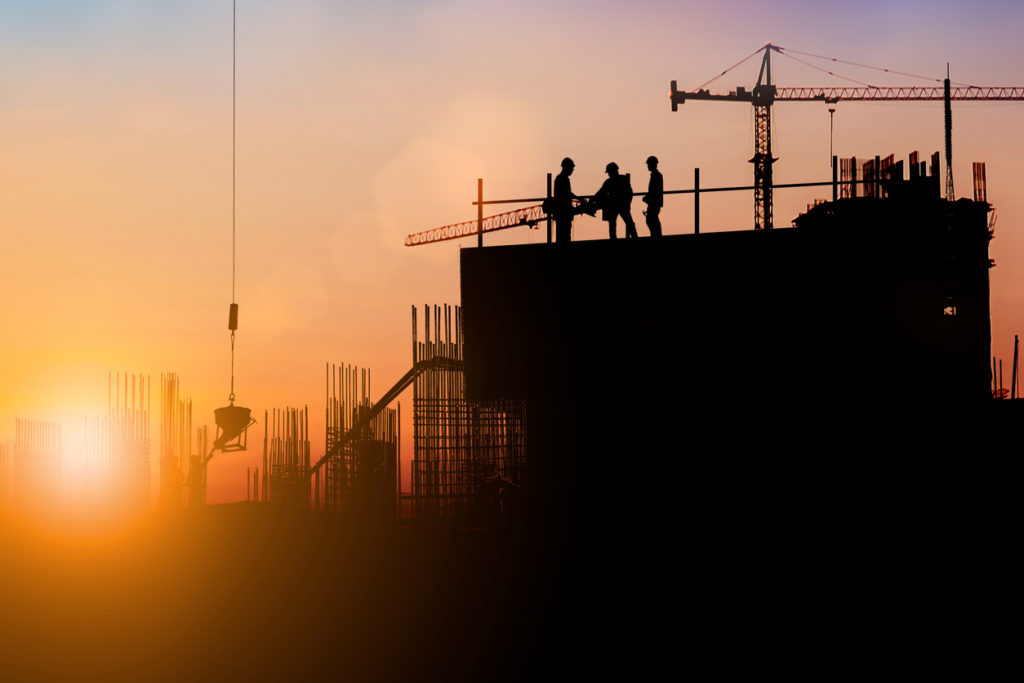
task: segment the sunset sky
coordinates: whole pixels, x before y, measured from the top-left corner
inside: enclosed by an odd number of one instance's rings
[[[324,362],[371,367],[375,399],[410,367],[410,305],[459,303],[458,251],[473,240],[406,248],[405,234],[472,218],[478,177],[488,198],[537,197],[564,155],[576,160],[573,188],[579,195],[597,190],[609,160],[633,175],[634,188],[646,187],[645,157],[658,155],[667,189],[691,188],[695,166],[705,187],[751,184],[752,109],[743,103],[688,102],[673,114],[668,98],[670,80],[690,91],[768,42],[797,50],[938,78],[977,85],[1024,86],[1024,4],[1015,1],[753,2],[545,2],[239,0],[237,31],[237,300],[241,308],[236,361],[236,394],[261,422],[264,408],[310,406],[313,458],[323,455]],[[229,390],[228,304],[231,300],[232,7],[230,0],[0,0],[0,284],[0,440],[13,440],[15,418],[58,419],[66,424],[65,457],[75,457],[76,424],[106,412],[108,371],[159,375],[173,370],[195,406],[195,424],[213,424],[213,409],[226,403]],[[953,103],[954,173],[958,196],[971,196],[970,162],[987,161],[989,199],[998,215],[992,253],[993,353],[1009,361],[1014,333],[1024,332],[1024,103]],[[943,147],[942,104],[916,103],[838,103],[833,144],[838,156],[930,154]],[[781,102],[774,109],[775,182],[829,180],[829,104]],[[245,468],[259,463],[263,424],[252,431],[248,453],[219,454],[210,465],[210,503],[245,499]],[[749,229],[754,216],[750,193],[725,193],[702,198],[702,230]],[[773,61],[773,79],[783,87],[850,84],[778,55]],[[824,190],[780,190],[775,197],[775,225],[786,225]],[[878,85],[930,85],[929,81],[814,61],[850,78]],[[692,232],[692,198],[670,198],[663,215],[666,234]],[[724,90],[755,84],[758,64],[754,58],[710,86]],[[519,228],[487,239],[488,244],[542,241],[542,232]],[[604,223],[586,217],[576,224],[576,240],[606,236]],[[411,392],[403,397],[403,458],[411,458]]]

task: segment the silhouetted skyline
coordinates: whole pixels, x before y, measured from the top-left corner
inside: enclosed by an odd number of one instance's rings
[[[238,300],[244,312],[236,359],[238,401],[260,415],[266,407],[303,404],[320,395],[320,364],[342,356],[390,379],[407,371],[405,311],[411,303],[458,302],[458,243],[407,250],[401,240],[410,232],[474,217],[476,179],[483,177],[485,197],[538,196],[563,155],[575,159],[573,186],[581,195],[601,186],[606,162],[614,159],[639,192],[646,188],[648,155],[658,156],[668,190],[690,187],[696,166],[706,187],[750,184],[750,108],[688,101],[676,114],[668,109],[668,81],[693,89],[768,41],[838,58],[942,78],[949,61],[953,80],[992,85],[1019,84],[1024,51],[1014,31],[1024,23],[1024,9],[1009,3],[907,3],[877,8],[743,2],[698,6],[646,1],[628,7],[562,2],[468,9],[469,4],[396,2],[353,7],[313,1],[296,6],[254,1],[238,7]],[[0,51],[11,65],[3,81],[5,247],[0,253],[4,330],[0,335],[0,439],[11,439],[15,417],[60,420],[71,443],[82,419],[105,413],[107,372],[178,373],[202,420],[213,426],[213,409],[226,403],[229,374],[223,315],[230,294],[231,4],[193,1],[130,9],[119,2],[0,3]],[[954,105],[955,169],[959,195],[969,195],[970,162],[988,163],[989,196],[998,214],[992,306],[994,353],[1007,356],[1013,333],[1024,328],[1024,279],[1015,265],[1024,251],[1024,202],[1017,196],[1020,104]],[[839,157],[942,149],[942,106],[839,103],[835,111],[834,146]],[[828,105],[794,103],[775,106],[776,182],[828,180]],[[251,450],[211,462],[209,501],[244,500],[245,469],[257,465]],[[750,200],[733,195],[702,198],[703,231],[751,227]],[[772,79],[787,86],[848,83],[799,64],[778,61]],[[785,225],[824,191],[806,190],[776,194],[776,225]],[[666,236],[692,230],[692,204],[669,196],[661,216]],[[597,217],[580,217],[574,227],[577,239],[603,239],[608,226]],[[874,83],[903,84],[905,77],[836,68],[835,72]],[[523,228],[487,240],[495,244],[540,241],[543,235]],[[756,64],[719,82],[725,88],[754,85]],[[493,48],[496,28],[517,38],[515,55]],[[312,442],[322,443],[323,417],[311,415]],[[409,422],[405,423],[402,452],[411,455]],[[634,201],[640,235],[646,230]]]

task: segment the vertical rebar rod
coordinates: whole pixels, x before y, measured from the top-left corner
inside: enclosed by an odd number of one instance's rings
[[[832,201],[835,202],[838,200],[838,168],[837,157],[833,155],[832,160]]]
[[[549,245],[552,241],[552,218],[550,214],[547,214],[546,219],[546,240]],[[549,171],[546,178],[546,197],[549,201],[552,196],[552,175]],[[482,192],[481,194],[481,200],[482,198]]]
[[[396,445],[397,493],[397,497],[396,520],[402,521],[402,478],[401,455],[401,401],[397,405],[396,426],[396,436],[395,441]]]
[[[1014,341],[1014,346],[1011,383],[1011,399],[1017,399],[1018,375],[1019,341],[1019,336],[1015,334]]]
[[[873,175],[874,197],[879,199],[881,196],[881,182],[880,184],[881,158],[877,154],[874,159]]]
[[[700,230],[700,172],[699,168],[694,168],[694,234],[699,234]]]

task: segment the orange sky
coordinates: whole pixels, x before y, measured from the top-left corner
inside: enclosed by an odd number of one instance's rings
[[[691,90],[768,41],[796,49],[942,78],[948,60],[954,80],[981,85],[1024,85],[1024,48],[1018,38],[1024,11],[1017,3],[867,2],[830,7],[821,3],[533,2],[240,2],[238,23],[237,298],[241,308],[235,391],[261,422],[264,408],[310,405],[314,458],[322,454],[323,367],[326,361],[372,367],[377,395],[409,368],[410,304],[458,303],[458,242],[409,249],[402,245],[405,234],[473,217],[476,178],[483,177],[487,197],[538,196],[563,155],[575,158],[574,190],[585,194],[599,187],[608,160],[644,179],[644,158],[657,154],[669,189],[689,188],[698,165],[703,186],[744,185],[751,182],[752,110],[742,104],[688,103],[672,114],[667,97],[670,79]],[[199,425],[227,400],[229,351],[226,318],[231,295],[231,3],[80,1],[47,0],[33,4],[0,2],[0,175],[0,215],[5,243],[0,251],[0,439],[12,439],[16,416],[67,421],[69,443],[80,420],[105,412],[108,371],[179,374]],[[1024,330],[1022,155],[1021,103],[954,104],[954,168],[958,195],[970,195],[970,161],[987,161],[990,199],[998,212],[992,278],[994,352],[1008,360],[1014,333]],[[942,148],[941,103],[839,103],[835,120],[836,155],[931,153]],[[829,180],[827,104],[782,104],[775,107],[776,182]],[[211,503],[245,498],[245,467],[257,465],[259,448],[217,456],[211,465]],[[702,198],[703,230],[750,228],[753,198],[739,193]],[[780,85],[829,85],[843,82],[788,60],[777,59],[773,76]],[[776,193],[776,225],[785,225],[823,190]],[[692,230],[690,198],[671,199],[662,217],[668,234]],[[929,83],[836,65],[836,72],[876,84]],[[753,61],[714,84],[724,89],[754,85],[757,64]],[[606,231],[596,218],[577,223],[576,239],[599,239]],[[541,233],[518,229],[487,240],[496,243],[543,240]],[[411,457],[408,423],[402,455]],[[259,425],[250,443],[263,442]]]

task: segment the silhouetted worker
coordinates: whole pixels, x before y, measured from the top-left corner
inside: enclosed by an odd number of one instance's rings
[[[567,243],[571,241],[571,236],[573,217],[573,206],[572,201],[575,197],[571,189],[570,177],[573,172],[575,164],[571,158],[565,157],[561,163],[561,172],[555,177],[553,190],[554,212],[554,217],[556,229],[556,243]]]
[[[646,163],[650,173],[648,192],[643,198],[648,207],[645,212],[646,222],[652,237],[662,237],[662,231],[660,213],[664,201],[663,176],[657,168],[658,160],[654,155],[647,157]]]
[[[622,216],[626,230],[626,237],[638,237],[635,225],[631,215],[630,209],[633,193],[629,180],[626,176],[620,175],[617,164],[611,162],[605,167],[609,177],[603,184],[594,197],[602,209],[602,219],[609,223],[609,239],[616,239],[616,225],[618,216]]]

